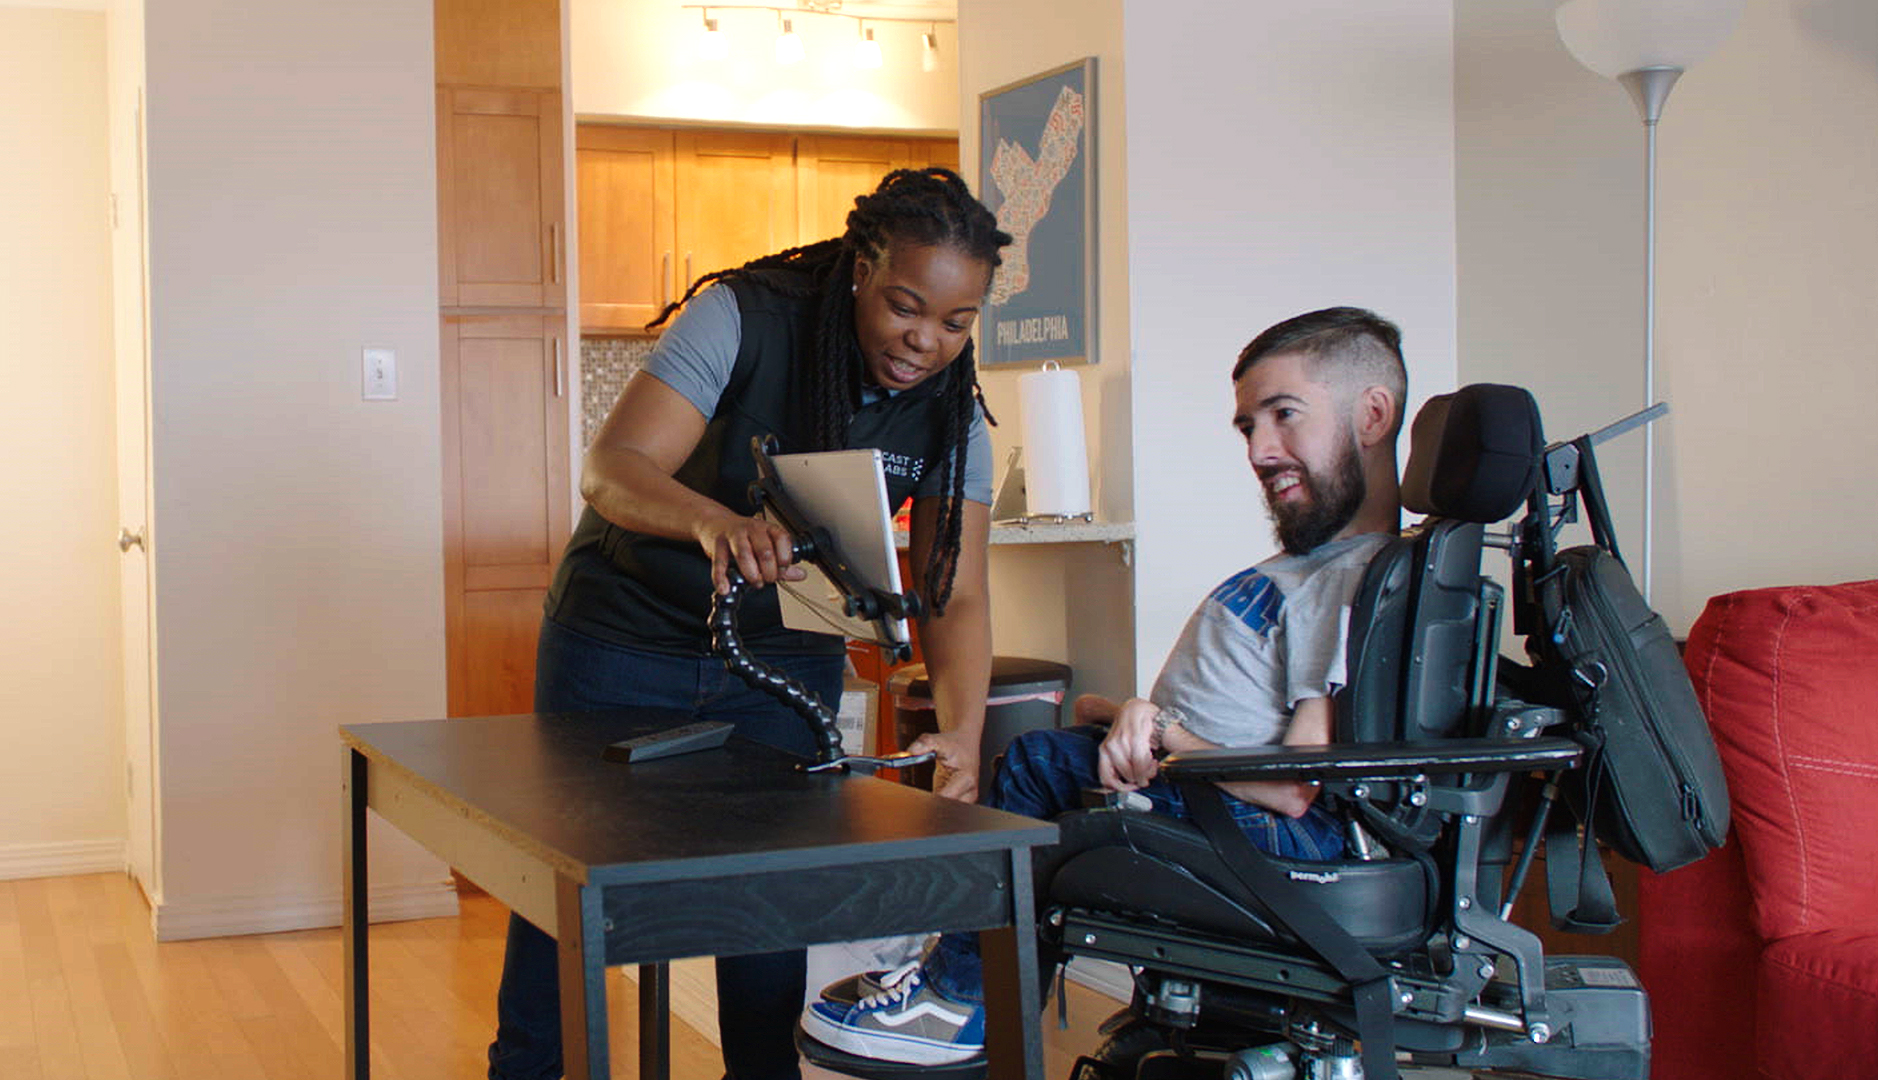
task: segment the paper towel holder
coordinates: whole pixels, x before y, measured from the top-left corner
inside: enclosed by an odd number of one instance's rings
[[[991,510],[992,524],[1014,525],[1064,524],[1076,521],[1094,523],[1094,511],[1073,515],[1029,513],[1027,509],[1027,494],[1021,446],[1014,446],[1008,455],[1004,474],[996,493]]]

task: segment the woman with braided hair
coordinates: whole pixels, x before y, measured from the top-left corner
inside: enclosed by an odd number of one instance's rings
[[[773,433],[787,452],[873,447],[882,450],[890,501],[912,498],[911,555],[925,611],[919,625],[940,727],[908,748],[937,752],[936,790],[955,799],[973,800],[991,659],[985,550],[989,526],[990,454],[970,335],[1009,237],[954,172],[898,170],[856,201],[842,237],[788,250],[700,278],[648,328],[680,312],[612,409],[584,458],[580,490],[587,503],[548,593],[538,655],[535,708],[545,713],[629,706],[661,707],[732,722],[740,735],[812,757],[812,733],[791,709],[742,683],[712,654],[706,625],[712,590],[724,591],[732,562],[755,590],[744,602],[739,623],[746,648],[831,701],[839,695],[846,653],[841,638],[785,629],[772,583],[802,579],[786,531],[757,517],[745,491],[755,475],[750,438]],[[794,1080],[800,1075],[792,1032],[805,995],[805,959],[802,951],[717,959],[720,1040],[729,1080]],[[489,1073],[491,1080],[544,1080],[562,1075],[555,942],[519,916],[512,916]]]

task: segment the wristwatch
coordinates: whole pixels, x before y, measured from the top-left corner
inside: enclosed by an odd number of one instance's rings
[[[1170,707],[1164,707],[1159,709],[1152,722],[1157,739],[1163,739],[1169,726],[1184,724],[1185,715],[1177,709]]]

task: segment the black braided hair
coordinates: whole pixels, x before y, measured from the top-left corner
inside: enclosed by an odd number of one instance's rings
[[[888,173],[874,192],[856,197],[843,236],[779,252],[699,277],[677,301],[667,306],[646,328],[657,328],[709,282],[745,277],[795,299],[818,298],[810,362],[796,364],[795,408],[803,445],[810,450],[845,449],[847,429],[858,406],[865,365],[856,335],[851,284],[856,257],[881,265],[893,244],[948,247],[995,270],[1001,263],[1000,249],[1013,241],[955,172],[937,167]],[[975,403],[995,425],[977,379],[973,345],[970,341],[941,376],[940,408],[946,424],[939,462],[939,480],[944,496],[936,524],[936,537],[923,572],[923,594],[930,611],[942,615],[949,601],[960,556],[968,434]]]

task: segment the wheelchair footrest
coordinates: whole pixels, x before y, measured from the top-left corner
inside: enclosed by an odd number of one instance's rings
[[[901,1063],[857,1056],[827,1045],[809,1036],[798,1025],[794,1036],[797,1049],[809,1062],[823,1068],[868,1080],[910,1080],[915,1076],[927,1080],[985,1080],[987,1073],[986,1059],[982,1054],[958,1063],[947,1065],[929,1065]]]

